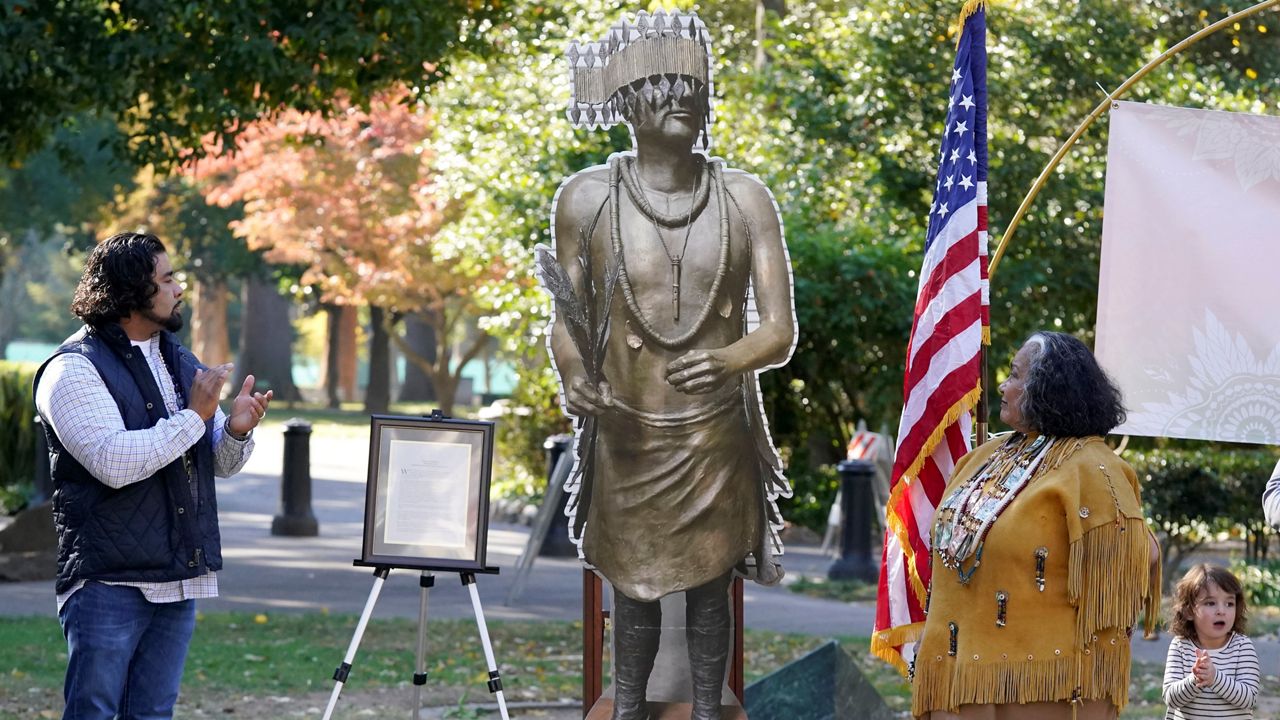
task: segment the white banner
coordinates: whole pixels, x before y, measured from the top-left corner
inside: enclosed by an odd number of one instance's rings
[[[1119,383],[1129,410],[1128,422],[1115,431],[1131,434],[1280,445],[1280,118],[1122,102],[1111,111],[1096,343],[1098,360]]]

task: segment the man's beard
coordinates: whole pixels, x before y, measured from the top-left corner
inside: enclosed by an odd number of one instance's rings
[[[177,333],[182,329],[184,322],[182,315],[180,314],[179,307],[175,307],[171,315],[166,318],[162,317],[150,309],[145,311],[144,316],[149,320],[156,323],[169,332]]]

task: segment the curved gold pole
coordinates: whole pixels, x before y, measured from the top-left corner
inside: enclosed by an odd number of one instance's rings
[[[1180,53],[1204,38],[1233,23],[1269,8],[1280,6],[1280,0],[1264,0],[1264,1],[1226,17],[1202,29],[1178,43],[1148,63],[1120,85],[1108,98],[1099,104],[1062,145],[1042,171],[1014,215],[989,262],[988,279],[994,278],[1000,260],[1028,208],[1048,180],[1049,176],[1088,127],[1107,109],[1109,105],[1145,76],[1170,58]]]
[[[1032,202],[1046,183],[1050,175],[1084,132],[1111,104],[1151,71],[1204,38],[1231,24],[1271,7],[1280,6],[1280,0],[1265,0],[1250,7],[1226,17],[1202,29],[1178,43],[1145,65],[1123,83],[1091,112],[1062,145],[1042,171],[1018,208],[990,259],[988,270],[988,283],[994,278],[997,267],[1010,241]],[[987,405],[988,369],[986,347],[981,354],[980,368],[982,392],[977,410],[976,433],[978,444],[987,441],[987,419],[989,412]]]

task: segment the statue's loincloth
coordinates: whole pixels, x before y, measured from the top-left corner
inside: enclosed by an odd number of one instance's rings
[[[582,545],[584,556],[619,591],[636,600],[648,601],[698,586],[729,572],[760,546],[766,527],[763,494],[764,480],[755,439],[741,393],[732,393],[718,404],[677,414],[646,413],[618,404],[612,411],[599,416],[599,433],[591,500]]]

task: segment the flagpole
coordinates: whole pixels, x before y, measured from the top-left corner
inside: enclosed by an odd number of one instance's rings
[[[1145,76],[1169,59],[1184,51],[1204,38],[1240,20],[1270,8],[1280,6],[1280,0],[1266,0],[1228,16],[1204,28],[1181,41],[1145,65],[1123,83],[1090,113],[1058,150],[1040,174],[1017,210],[991,258],[988,267],[988,279],[993,278],[999,262],[1030,205],[1047,182],[1050,175],[1084,132],[1111,104]],[[983,376],[985,380],[985,355]],[[983,395],[985,401],[985,387]]]
[[[975,447],[984,444],[988,438],[988,422],[989,414],[987,385],[988,371],[987,362],[989,345],[982,343],[979,348],[979,395],[976,410],[976,438]]]

